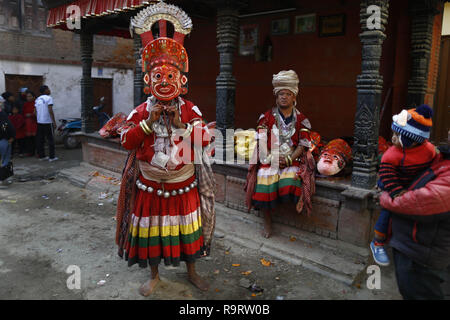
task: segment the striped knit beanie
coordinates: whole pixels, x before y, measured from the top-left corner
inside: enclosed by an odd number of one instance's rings
[[[398,133],[400,136],[401,141],[404,147],[408,147],[415,142],[419,143],[423,143],[425,139],[429,139],[430,135],[430,131],[432,124],[432,118],[433,112],[431,108],[427,105],[422,105],[414,109],[404,110],[399,114],[393,116],[392,130]]]

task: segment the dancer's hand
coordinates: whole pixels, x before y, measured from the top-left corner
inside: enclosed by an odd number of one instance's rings
[[[177,106],[169,106],[165,109],[168,114],[171,121],[176,128],[186,129],[186,125],[181,121],[179,111]]]
[[[280,169],[283,169],[287,167],[287,165],[286,160],[284,156],[280,156],[279,159],[279,163]]]
[[[148,119],[146,120],[147,124],[149,127],[155,122],[159,120],[160,116],[164,109],[164,106],[159,104],[153,106]]]

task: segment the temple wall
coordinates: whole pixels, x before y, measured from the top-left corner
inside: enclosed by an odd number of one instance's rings
[[[236,88],[235,127],[246,129],[254,126],[260,114],[272,106],[274,102],[271,82],[273,74],[285,69],[293,69],[298,73],[300,80],[299,109],[309,117],[314,129],[329,138],[353,135],[356,104],[356,79],[361,70],[361,53],[359,11],[359,1],[346,1],[330,0],[313,2],[299,0],[296,11],[239,19],[240,25],[254,24],[258,25],[258,45],[263,46],[265,39],[269,37],[273,45],[273,56],[270,62],[255,61],[255,56],[239,56],[237,47],[234,58],[233,73],[237,81]],[[389,139],[391,115],[405,107],[410,65],[409,51],[410,47],[410,20],[407,9],[408,5],[406,0],[390,1],[389,17],[380,70],[385,80],[382,101],[392,86],[382,124],[381,132]],[[194,30],[185,42],[190,58],[189,88],[188,98],[198,105],[208,120],[215,119],[215,81],[219,71],[219,57],[216,47],[216,22],[196,18],[194,22]],[[346,17],[345,35],[319,38],[319,16],[344,13]],[[293,30],[296,15],[316,13],[316,29],[315,33],[295,34]],[[271,20],[290,17],[290,33],[285,35],[270,35]],[[263,11],[258,9],[258,3],[255,4],[254,12]]]

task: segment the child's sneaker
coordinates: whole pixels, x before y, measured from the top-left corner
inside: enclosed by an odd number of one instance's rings
[[[57,160],[60,158],[55,157],[54,158],[50,158],[49,161],[50,162],[52,162]]]
[[[40,161],[48,160],[50,158],[47,156],[45,157],[39,158]]]
[[[375,262],[381,266],[389,266],[390,262],[389,258],[385,249],[383,245],[375,245],[374,241],[373,240],[370,244],[370,248]]]

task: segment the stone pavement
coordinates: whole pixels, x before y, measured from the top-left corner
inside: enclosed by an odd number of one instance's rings
[[[231,245],[237,245],[278,259],[290,264],[302,267],[335,280],[340,281],[347,285],[361,285],[367,278],[367,266],[374,264],[368,248],[362,248],[342,241],[330,239],[281,224],[274,223],[274,235],[269,239],[265,239],[261,234],[263,223],[262,219],[254,215],[241,212],[227,207],[216,202],[216,228],[215,235]],[[105,192],[111,194],[116,201],[120,186],[113,181],[120,181],[120,175],[108,170],[92,166],[83,162],[79,166],[61,170],[59,176],[67,179],[76,186],[95,192]],[[394,271],[392,267],[382,268],[383,275],[389,284],[389,290],[396,291]]]
[[[70,150],[66,149],[61,145],[57,145],[55,153],[59,160],[53,162],[41,161],[35,157],[29,157],[19,158],[16,154],[13,159],[14,172],[13,181],[21,181],[36,180],[49,178],[53,178],[63,169],[78,166],[82,160],[82,156],[81,149],[72,149]]]
[[[61,160],[53,163],[41,162],[34,159],[15,159],[16,174],[13,185],[6,190],[0,190],[0,198],[4,202],[0,208],[0,238],[15,239],[13,246],[0,252],[0,278],[6,275],[7,293],[0,293],[0,298],[29,298],[122,299],[142,299],[137,293],[138,284],[145,280],[146,272],[136,267],[127,269],[125,262],[116,257],[114,241],[115,223],[113,219],[121,175],[81,162],[81,149],[71,150],[58,149],[57,154]],[[266,239],[261,236],[262,218],[217,204],[216,230],[211,257],[199,260],[198,269],[211,283],[212,289],[207,293],[196,292],[184,279],[184,268],[161,267],[164,284],[153,299],[270,299],[393,299],[400,299],[396,286],[393,267],[381,268],[381,290],[369,290],[366,285],[367,267],[373,263],[366,248],[361,248],[282,225],[274,224],[274,237]],[[85,276],[81,293],[73,294],[63,287],[65,268],[75,260],[81,266]],[[35,271],[36,267],[58,274],[58,282],[46,274],[49,285],[40,284],[38,279],[29,280],[35,288],[31,292],[20,291],[15,282],[28,279],[25,275]],[[247,283],[256,283],[265,288],[263,296],[255,295],[245,288]],[[103,287],[97,284],[102,272],[112,276]],[[264,265],[263,261],[270,261],[269,267]],[[25,235],[14,230],[24,230]],[[174,297],[170,290],[177,291]],[[60,288],[52,291],[53,286]]]

